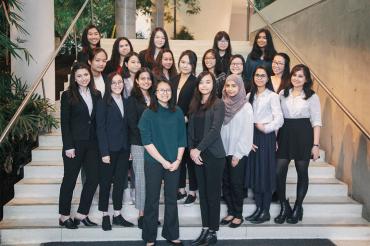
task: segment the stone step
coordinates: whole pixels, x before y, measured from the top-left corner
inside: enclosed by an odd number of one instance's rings
[[[44,177],[53,178],[63,178],[63,162],[31,162],[24,167],[24,178],[46,178]],[[331,165],[321,162],[315,162],[311,161],[309,168],[309,177],[314,178],[335,178],[335,168]],[[293,162],[289,165],[288,173],[288,177],[292,178],[297,177],[297,173],[294,166]]]
[[[305,200],[304,207],[304,216],[309,217],[325,218],[330,217],[346,217],[361,218],[362,209],[362,205],[347,197],[336,197],[316,198],[312,197]],[[58,211],[58,197],[50,197],[45,199],[35,198],[16,198],[9,202],[4,208],[4,219],[17,219],[21,220],[26,219],[48,219],[56,218]],[[201,217],[198,199],[193,205],[189,206],[179,203],[178,208],[179,215],[188,218],[193,218],[198,221]],[[138,210],[132,205],[124,205],[122,210],[125,218],[129,218],[135,220],[138,214]],[[254,201],[250,198],[246,198],[244,201],[243,212],[243,217],[250,215],[255,209]],[[100,217],[101,213],[98,209],[98,200],[96,196],[91,207],[89,215],[91,217]],[[279,213],[280,209],[280,205],[276,203],[272,203],[270,211],[272,218],[276,217]],[[221,205],[221,216],[225,216],[227,212],[227,206],[223,202]],[[73,199],[72,211],[77,211],[79,199]],[[163,198],[161,201],[159,213],[161,218],[163,217],[164,211]],[[293,207],[295,199],[291,197],[292,205]],[[110,213],[113,213],[111,204],[110,209]]]
[[[233,229],[223,225],[217,233],[219,239],[264,239],[268,238],[272,239],[285,238],[326,238],[334,240],[370,240],[370,227],[368,222],[361,218],[343,218],[339,217],[329,218],[315,218],[305,217],[304,220],[297,225],[288,225],[290,224],[276,225],[272,221],[259,225],[254,225],[247,222],[240,227]],[[63,241],[105,241],[109,240],[113,241],[126,240],[141,240],[141,235],[142,231],[136,227],[130,228],[125,228],[114,226],[112,231],[103,232],[100,226],[94,227],[85,227],[81,226],[78,230],[70,230],[59,227],[57,218],[53,219],[26,220],[5,220],[0,223],[0,228],[1,244],[19,245],[21,243],[37,243]],[[180,219],[180,238],[184,240],[193,240],[199,235],[201,228],[200,223],[192,219]],[[162,240],[161,233],[162,227],[159,225],[158,236],[158,240]],[[94,219],[100,224],[100,220]]]
[[[15,198],[36,197],[42,198],[49,197],[55,197],[59,192],[61,181],[61,179],[46,178],[40,179],[31,179],[25,178],[18,182],[15,186]],[[334,178],[310,178],[310,183],[307,195],[309,197],[322,197],[343,196],[347,196],[348,190],[348,185]],[[288,178],[286,192],[287,196],[295,196],[296,190],[296,178]],[[75,197],[79,197],[81,190],[81,182],[78,178],[74,194]]]

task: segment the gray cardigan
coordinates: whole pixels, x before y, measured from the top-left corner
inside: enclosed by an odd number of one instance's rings
[[[193,113],[190,117],[188,125],[188,143],[189,149],[196,148],[202,152],[208,150],[217,158],[221,158],[226,156],[226,155],[220,133],[222,125],[224,120],[225,112],[225,107],[223,102],[221,99],[217,98],[211,108],[210,108],[205,111],[204,130],[204,135],[201,141],[198,146],[194,146],[195,135],[194,126],[194,120]]]

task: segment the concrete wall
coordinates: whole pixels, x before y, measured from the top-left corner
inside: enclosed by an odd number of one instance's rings
[[[322,80],[362,124],[370,131],[370,87],[368,71],[370,64],[370,20],[369,16],[370,10],[370,1],[366,0],[326,0],[306,7],[302,10],[276,20],[272,26],[278,29],[292,46],[299,52],[301,56]],[[355,200],[364,203],[363,217],[370,219],[370,142],[327,95],[322,89],[315,85],[321,100],[324,126],[322,130],[321,145],[326,152],[327,161],[335,166],[337,178],[341,179],[349,185],[350,194]],[[275,36],[274,41],[278,50],[289,53]],[[286,0],[278,0],[273,4],[282,7],[278,4],[286,4]]]

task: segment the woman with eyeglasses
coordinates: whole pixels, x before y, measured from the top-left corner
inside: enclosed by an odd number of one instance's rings
[[[219,31],[214,37],[213,48],[216,52],[217,56],[216,57],[218,61],[221,65],[221,72],[228,74],[229,70],[229,62],[231,55],[232,57],[232,52],[231,41],[229,36],[227,32],[223,31]]]
[[[288,83],[289,83],[290,71],[290,59],[288,55],[284,53],[277,53],[274,57],[272,63],[272,69],[273,75],[271,76],[271,80],[274,91],[278,94],[287,87]]]
[[[162,179],[164,182],[164,204],[165,208],[164,221],[162,231],[162,236],[167,240],[170,245],[183,245],[179,238],[179,226],[177,204],[177,190],[179,179],[179,166],[181,162],[186,144],[186,132],[184,116],[181,109],[175,103],[170,82],[166,81],[159,81],[155,88],[156,99],[150,103],[149,109],[145,110],[139,122],[140,135],[145,149],[145,173],[146,193],[142,237],[147,246],[155,245],[157,236],[159,202]]]
[[[237,75],[241,77],[243,81],[246,93],[249,93],[250,91],[251,86],[250,82],[246,79],[245,74],[245,61],[242,55],[238,54],[236,54],[231,56],[229,66],[229,75],[232,74],[233,74]]]
[[[108,80],[106,84],[106,92],[103,98],[97,105],[97,134],[101,158],[101,162],[99,167],[100,181],[99,185],[100,189],[99,194],[99,209],[102,213],[102,229],[105,231],[112,229],[110,218],[108,213],[109,197],[112,184],[113,188],[112,196],[114,213],[113,218],[113,224],[126,227],[130,227],[134,224],[125,220],[121,214],[124,187],[127,176],[129,165],[129,155],[128,128],[126,108],[127,103],[123,96],[124,85],[122,77],[119,73],[115,72],[108,75]]]

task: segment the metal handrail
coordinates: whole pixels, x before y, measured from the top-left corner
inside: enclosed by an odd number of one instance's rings
[[[369,140],[370,138],[370,134],[367,130],[344,105],[329,89],[325,84],[312,69],[310,69],[313,77],[329,96],[341,109],[351,120],[361,131]],[[247,0],[251,7],[252,6],[254,10],[260,17],[263,21],[275,34],[282,42],[288,49],[297,59],[300,63],[305,64],[306,64],[302,58],[300,56],[283,37],[277,29],[272,26],[272,25],[264,16],[255,6],[253,2],[251,0]]]
[[[70,34],[77,21],[80,17],[83,11],[87,5],[90,0],[86,0],[71,23],[58,47],[54,51],[50,58],[49,58],[48,62],[42,71],[33,83],[31,88],[14,115],[11,119],[10,121],[1,135],[0,140],[0,144],[2,143],[16,122],[29,101],[32,95],[35,91],[43,79],[44,76],[51,65],[54,61],[56,57],[66,40]]]

